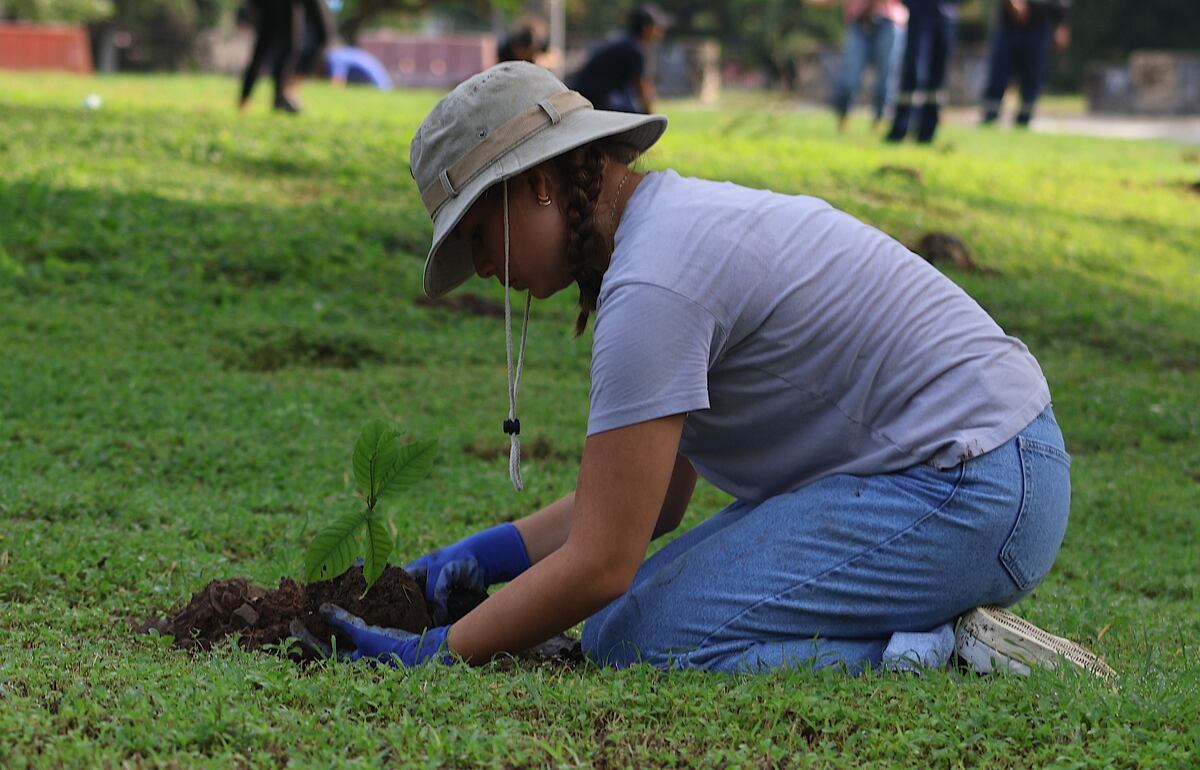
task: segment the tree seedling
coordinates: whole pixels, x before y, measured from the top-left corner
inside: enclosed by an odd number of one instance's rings
[[[353,468],[357,487],[356,496],[365,502],[365,508],[343,515],[319,533],[310,544],[305,555],[304,577],[307,582],[333,579],[344,573],[359,554],[358,537],[360,530],[364,531],[363,570],[367,591],[383,572],[394,545],[383,516],[376,508],[382,496],[403,491],[428,475],[433,466],[437,445],[435,441],[417,441],[402,445],[398,443],[399,432],[383,420],[371,420],[362,430],[353,451]]]

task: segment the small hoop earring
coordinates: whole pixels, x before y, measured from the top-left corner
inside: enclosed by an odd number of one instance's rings
[[[551,202],[551,198],[547,196],[537,196],[537,202],[539,206],[544,207],[549,206]]]

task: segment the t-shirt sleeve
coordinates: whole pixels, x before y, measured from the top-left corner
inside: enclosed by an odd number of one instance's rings
[[[708,373],[711,352],[717,349],[724,334],[713,315],[700,305],[668,289],[650,284],[634,284],[618,288],[604,298],[594,331],[588,436],[665,416],[709,408]]]

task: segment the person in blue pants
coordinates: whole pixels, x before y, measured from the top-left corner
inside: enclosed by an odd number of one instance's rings
[[[901,68],[901,77],[893,124],[886,138],[890,142],[901,142],[909,133],[915,118],[916,141],[923,143],[931,142],[938,126],[941,106],[945,99],[944,89],[948,64],[954,46],[957,24],[957,0],[904,0],[910,12],[907,36]]]
[[[873,127],[880,125],[894,91],[896,66],[900,60],[903,49],[908,12],[901,0],[844,0],[844,19],[846,26],[846,40],[841,67],[835,83],[833,99],[833,107],[838,120],[838,131],[845,131],[849,113],[854,104],[865,68],[869,65],[875,69],[875,80],[871,103],[873,111]]]
[[[982,121],[985,125],[993,123],[998,119],[1003,98],[1014,70],[1019,78],[1021,103],[1016,119],[1018,127],[1026,127],[1030,122],[1047,73],[1052,42],[1059,51],[1065,50],[1070,40],[1069,16],[1071,0],[1003,0],[998,10],[990,47],[987,84],[984,91]]]
[[[434,106],[410,143],[410,169],[434,228],[422,286],[435,299],[475,276],[501,283],[505,305],[510,480],[521,491],[518,401],[531,304],[577,288],[579,335],[594,313],[586,433],[576,481],[552,502],[513,521],[495,524],[419,558],[405,568],[424,582],[435,625],[420,634],[371,626],[332,604],[321,607],[322,616],[350,637],[354,658],[380,659],[397,665],[483,663],[500,653],[517,653],[583,622],[582,649],[598,665],[752,673],[786,667],[945,666],[954,649],[978,671],[1004,661],[1057,663],[1060,656],[1102,672],[1094,654],[1039,630],[1000,608],[1025,598],[1048,575],[1068,525],[1071,466],[1043,372],[1027,346],[1005,332],[965,291],[894,239],[816,198],[631,167],[667,128],[665,117],[600,110],[545,69],[526,62],[506,62],[468,79]],[[680,527],[700,477],[726,492],[732,500],[646,559],[651,541]],[[449,616],[447,600],[457,587],[481,591],[505,583],[462,617]],[[520,332],[512,330],[512,291],[527,291]],[[456,367],[450,352],[441,351],[430,365]]]

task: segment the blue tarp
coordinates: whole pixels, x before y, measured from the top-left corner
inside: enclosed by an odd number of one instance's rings
[[[375,56],[359,48],[344,46],[328,50],[326,54],[327,69],[331,78],[349,83],[359,83],[372,85],[382,90],[392,89],[392,81],[386,70]]]

